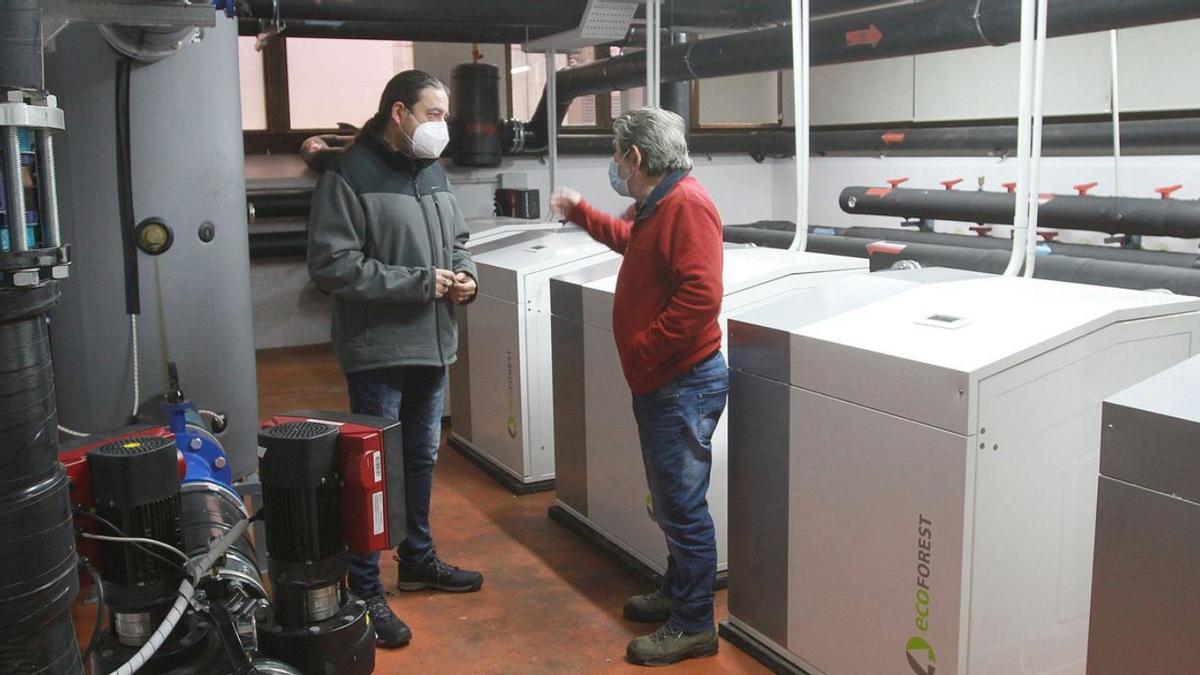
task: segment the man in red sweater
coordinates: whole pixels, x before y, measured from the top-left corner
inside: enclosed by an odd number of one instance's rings
[[[663,665],[718,652],[718,642],[714,626],[712,589],[717,565],[715,530],[707,502],[712,460],[711,438],[727,402],[729,372],[720,350],[722,337],[718,321],[722,300],[723,241],[721,220],[707,192],[688,174],[693,165],[687,151],[684,121],[674,113],[654,108],[641,108],[627,112],[614,122],[613,157],[608,171],[614,190],[635,200],[631,221],[596,211],[574,190],[563,189],[552,197],[552,208],[625,257],[616,284],[613,311],[614,336],[622,367],[630,387],[655,518],[666,537],[669,559],[661,590],[627,599],[623,613],[631,620],[663,624],[655,633],[632,640],[627,647],[627,658],[636,664]]]

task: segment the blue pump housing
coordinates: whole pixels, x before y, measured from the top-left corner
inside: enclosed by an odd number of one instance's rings
[[[220,484],[232,490],[232,471],[224,451],[216,437],[207,430],[202,417],[190,401],[183,400],[177,403],[168,402],[164,404],[169,420],[169,427],[175,438],[175,443],[185,460],[186,468],[184,483],[204,481]]]

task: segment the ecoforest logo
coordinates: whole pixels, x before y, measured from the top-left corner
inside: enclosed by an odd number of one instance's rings
[[[931,597],[931,580],[933,571],[932,552],[932,521],[920,514],[918,524],[915,606],[915,625],[920,633],[907,641],[906,654],[908,664],[915,675],[936,675],[936,653],[926,637],[930,629]]]

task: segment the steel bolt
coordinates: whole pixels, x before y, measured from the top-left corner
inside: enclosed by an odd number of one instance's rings
[[[197,451],[200,450],[203,444],[202,440],[198,437],[192,439],[189,445],[190,448]]]

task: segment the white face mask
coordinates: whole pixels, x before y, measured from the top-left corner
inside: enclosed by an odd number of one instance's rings
[[[448,124],[444,121],[428,121],[420,123],[410,139],[405,133],[411,144],[414,156],[418,158],[431,159],[439,157],[449,141]],[[404,133],[402,126],[400,131]]]

